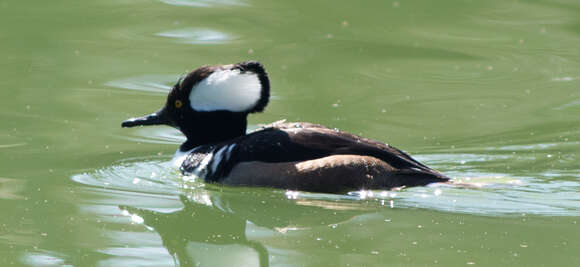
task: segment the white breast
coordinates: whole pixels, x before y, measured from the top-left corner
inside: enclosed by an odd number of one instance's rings
[[[171,166],[175,168],[177,168],[181,167],[182,164],[185,159],[195,148],[187,151],[182,151],[179,149],[176,151],[171,161]]]

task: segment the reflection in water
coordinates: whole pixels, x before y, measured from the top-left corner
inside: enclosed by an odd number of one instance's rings
[[[269,260],[268,249],[258,241],[253,241],[248,236],[248,227],[268,229],[258,236],[265,236],[293,231],[307,230],[322,225],[330,225],[335,228],[340,224],[346,222],[359,215],[375,211],[374,207],[370,209],[349,202],[330,200],[310,200],[296,201],[289,197],[284,197],[279,194],[275,194],[258,199],[252,199],[246,194],[234,191],[230,192],[218,192],[206,190],[193,189],[186,192],[190,197],[180,196],[184,208],[171,212],[160,212],[123,205],[120,209],[125,210],[134,222],[142,222],[160,235],[164,245],[170,254],[174,256],[181,266],[196,266],[201,264],[204,258],[211,262],[215,263],[216,259],[209,259],[206,254],[209,246],[218,245],[222,247],[221,255],[225,246],[238,245],[253,249],[257,253],[260,266],[268,266]],[[229,262],[224,264],[230,266],[246,265],[248,260],[252,256],[241,256],[246,262]],[[236,257],[234,252],[228,251],[228,259]],[[247,251],[237,249],[239,253],[247,254]]]
[[[245,1],[241,0],[160,0],[164,3],[171,5],[181,6],[202,7],[210,7],[220,5],[222,5],[239,6],[246,5]]]
[[[192,247],[196,247],[194,243],[198,243],[204,246],[211,245],[239,245],[246,246],[253,249],[258,254],[259,266],[268,266],[268,251],[262,244],[248,239],[245,232],[246,223],[246,219],[233,213],[228,213],[213,207],[191,201],[184,197],[180,197],[184,208],[180,210],[169,213],[165,213],[125,206],[120,206],[121,209],[128,211],[131,215],[133,221],[139,222],[142,220],[144,224],[157,232],[160,236],[164,245],[170,254],[174,256],[179,266],[196,266],[200,265],[200,257],[203,258],[204,251],[200,249],[189,249]]]
[[[171,259],[167,260],[167,252],[165,248],[161,247],[148,247],[142,243],[137,245],[137,248],[125,247],[108,248],[102,251],[104,253],[108,255],[108,259],[100,261],[99,266],[149,266],[153,267],[166,266],[174,266],[170,263]],[[125,236],[120,233],[114,233],[117,234],[121,234],[119,238],[126,237],[122,242],[126,243],[130,242],[132,236]],[[149,239],[154,239],[153,237],[149,237]],[[144,237],[141,241],[145,241]]]
[[[188,28],[186,29],[182,29],[170,31],[163,32],[156,34],[159,36],[173,38],[177,39],[181,42],[191,44],[221,44],[225,43],[234,39],[234,37],[228,34],[221,32],[209,29]]]

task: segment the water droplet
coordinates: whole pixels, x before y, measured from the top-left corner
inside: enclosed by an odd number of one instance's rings
[[[437,189],[434,191],[434,195],[436,196],[440,196],[442,193],[443,192],[439,189]]]

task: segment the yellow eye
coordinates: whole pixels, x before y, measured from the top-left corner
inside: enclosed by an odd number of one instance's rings
[[[176,100],[175,103],[175,107],[179,109],[180,108],[181,108],[183,104],[181,100]]]

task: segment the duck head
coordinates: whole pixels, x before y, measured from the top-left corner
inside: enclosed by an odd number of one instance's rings
[[[247,114],[263,111],[269,100],[270,90],[269,79],[263,67],[259,62],[248,61],[236,64],[211,66],[203,66],[189,73],[177,82],[169,93],[165,105],[158,111],[145,116],[128,119],[122,123],[122,127],[130,127],[152,125],[167,125],[177,128],[186,136],[187,140],[180,148],[183,152],[200,145],[219,142],[234,138],[245,134],[247,125]]]

